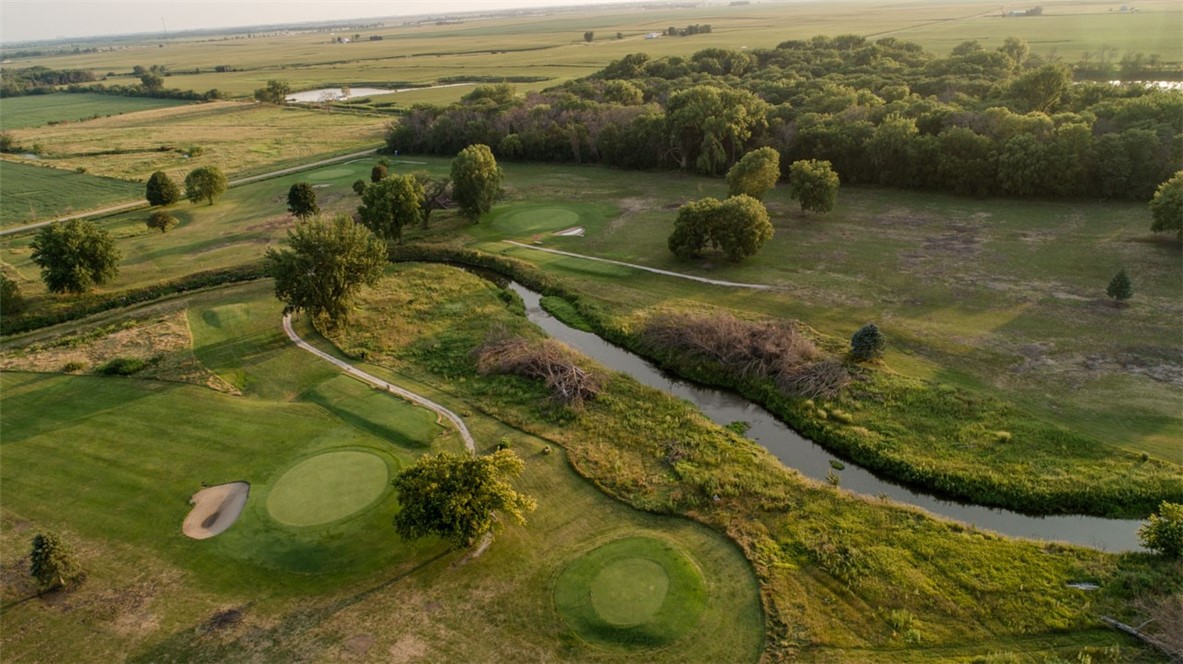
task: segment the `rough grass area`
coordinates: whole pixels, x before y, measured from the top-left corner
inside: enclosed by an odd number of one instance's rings
[[[140,377],[204,385],[216,390],[233,393],[235,389],[198,362],[192,351],[192,341],[184,302],[152,306],[132,317],[96,326],[81,326],[76,330],[50,337],[31,338],[19,343],[11,342],[0,350],[0,369],[13,371],[103,374],[111,363],[118,360],[135,360],[144,367],[135,373]]]
[[[125,97],[93,93],[55,94],[0,98],[0,129],[9,130],[42,126],[51,123],[70,123],[94,118],[190,104],[190,101],[141,97]]]
[[[669,542],[649,537],[633,537],[604,544],[572,562],[559,576],[555,583],[554,602],[557,610],[576,635],[590,642],[610,647],[660,647],[680,638],[696,626],[708,597],[704,582],[694,562]]]
[[[162,170],[180,182],[188,171],[199,166],[215,166],[231,175],[256,170],[266,165],[299,160],[320,154],[372,147],[381,143],[386,120],[380,117],[322,113],[318,111],[249,103],[211,102],[90,120],[85,122],[16,130],[12,132],[19,145],[41,144],[43,162],[64,169],[86,168],[89,173],[144,182],[153,171]],[[187,156],[191,146],[201,147],[200,155]]]
[[[49,219],[143,198],[144,193],[143,185],[106,177],[99,177],[78,172],[18,163],[0,159],[0,178],[4,195],[0,199],[0,228]]]
[[[761,579],[771,656],[816,661],[950,661],[993,653],[1004,659],[1114,655],[1117,659],[1138,660],[1146,655],[1134,641],[1098,627],[1097,612],[1131,613],[1125,602],[1136,595],[1180,591],[1179,566],[1136,554],[1116,556],[1080,548],[1011,540],[968,529],[885,503],[852,497],[835,488],[815,485],[786,470],[754,443],[711,424],[682,402],[618,376],[582,414],[557,412],[539,406],[544,386],[512,377],[478,375],[470,350],[481,343],[484,328],[495,323],[528,335],[531,329],[514,303],[503,300],[495,286],[452,268],[407,264],[362,297],[354,324],[334,338],[343,349],[365,340],[373,363],[394,365],[421,380],[444,382],[497,418],[563,443],[578,471],[615,496],[643,509],[687,514],[738,540]],[[1103,588],[1091,596],[1065,585],[1081,578],[1095,581]],[[909,630],[893,628],[893,610],[911,614]],[[667,456],[669,440],[680,441],[682,454],[674,461]]]
[[[690,521],[640,512],[609,498],[571,471],[561,448],[477,413],[465,417],[484,453],[506,438],[527,464],[517,488],[541,499],[527,526],[507,528],[479,558],[471,561],[428,540],[413,545],[398,540],[392,529],[393,495],[343,521],[292,528],[267,515],[267,494],[285,471],[309,457],[346,447],[408,462],[426,451],[463,449],[459,439],[437,426],[434,415],[340,374],[337,369],[290,344],[280,328],[280,308],[266,282],[199,294],[189,301],[196,355],[212,370],[238,386],[245,395],[233,398],[204,388],[150,380],[3,372],[0,377],[4,397],[0,476],[5,492],[0,518],[0,646],[12,660],[89,662],[362,661],[636,661],[634,652],[608,653],[563,636],[568,628],[549,607],[553,578],[602,537],[617,539],[645,533],[675,542],[700,564],[704,578],[718,590],[703,617],[704,630],[653,654],[654,662],[756,661],[763,643],[756,580],[739,550],[724,538]],[[76,592],[37,598],[28,579],[28,547],[33,534],[47,528],[59,531],[78,551],[89,576]],[[179,534],[189,498],[201,485],[250,480],[252,495],[236,526],[215,538],[197,542]],[[366,367],[461,411],[464,406],[451,394],[375,367]],[[298,320],[301,335],[316,341],[317,335]]]

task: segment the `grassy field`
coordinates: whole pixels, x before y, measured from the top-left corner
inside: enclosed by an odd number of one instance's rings
[[[137,199],[143,196],[143,186],[137,183],[63,170],[0,160],[0,188],[3,194],[0,198],[0,228],[38,221]]]
[[[388,490],[358,509],[360,501],[293,526],[275,506],[288,503],[286,483],[303,479],[308,459],[321,459],[316,475],[339,476],[337,461],[371,456],[391,471],[427,451],[462,448],[456,434],[443,434],[433,415],[355,381],[289,343],[279,327],[280,309],[266,281],[197,295],[187,301],[195,355],[245,395],[236,397],[189,385],[149,380],[4,372],[0,377],[5,397],[0,472],[5,491],[0,531],[0,572],[4,576],[1,643],[7,658],[88,662],[361,660],[406,660],[424,656],[487,662],[515,656],[551,660],[632,661],[635,647],[593,648],[576,639],[548,603],[554,578],[570,561],[608,541],[637,535],[675,541],[700,572],[713,603],[703,610],[698,632],[646,657],[658,661],[755,661],[762,645],[762,620],[753,573],[734,544],[690,521],[645,514],[612,500],[573,473],[561,453],[541,455],[545,442],[478,414],[466,417],[484,452],[506,437],[527,465],[518,487],[540,499],[526,526],[506,529],[480,558],[468,563],[432,540],[401,542],[389,524],[397,504]],[[33,596],[24,556],[35,531],[55,528],[78,549],[89,576],[81,588],[66,595]],[[252,492],[243,514],[229,531],[210,540],[194,541],[179,534],[188,497],[206,483],[249,480]],[[398,379],[457,409],[460,405],[446,392]],[[60,452],[67,433],[71,454]]]
[[[93,93],[34,95],[0,99],[0,129],[9,130],[42,126],[51,122],[71,123],[98,117],[116,115],[138,111],[172,107],[193,103],[181,100],[113,96]]]
[[[1149,559],[1136,555],[1114,557],[1082,549],[1008,540],[928,518],[919,513],[812,484],[784,470],[756,444],[710,424],[678,400],[619,376],[608,381],[604,392],[580,413],[547,405],[543,386],[515,377],[477,374],[471,353],[492,327],[533,338],[539,334],[490,284],[449,267],[406,264],[364,296],[353,322],[332,336],[340,348],[367,352],[370,362],[427,382],[442,383],[484,412],[564,445],[578,471],[613,495],[644,509],[690,514],[736,538],[758,571],[768,617],[770,653],[800,661],[975,661],[989,653],[999,661],[1040,661],[1055,654],[1070,661],[1080,653],[1122,661],[1144,657],[1119,637],[1092,629],[1090,613],[1109,610],[1132,576],[1151,575],[1175,589],[1177,567],[1141,568]],[[602,611],[556,595],[561,609],[588,621],[584,629],[610,631],[604,614],[625,620],[612,598],[605,597]],[[592,585],[612,564],[596,565],[592,548],[589,557],[576,562],[558,587]],[[1064,587],[1066,579],[1095,577],[1107,590],[1089,597]],[[626,547],[618,561],[636,560],[635,552]]]
[[[214,102],[120,115],[77,123],[12,131],[19,145],[42,145],[41,162],[63,169],[85,168],[89,173],[144,182],[153,171],[161,170],[180,181],[188,171],[199,166],[214,165],[229,175],[256,171],[268,165],[310,158],[317,155],[363,149],[381,144],[387,118],[340,113],[330,114],[311,110],[229,102]],[[191,158],[186,153],[193,146],[201,147],[201,154]]]
[[[1087,52],[1095,59],[1103,48],[1112,48],[1119,55],[1136,52],[1159,55],[1165,63],[1183,63],[1183,49],[1177,31],[1183,12],[1172,0],[1150,0],[1138,4],[1136,13],[1118,14],[1108,5],[1071,0],[1043,4],[1045,16],[1017,19],[1001,17],[999,5],[978,2],[885,4],[859,1],[827,4],[757,3],[747,6],[711,6],[676,8],[610,8],[602,11],[572,10],[536,15],[476,18],[454,25],[402,25],[399,19],[389,20],[385,27],[361,31],[362,42],[333,44],[328,33],[270,35],[236,39],[169,40],[167,49],[149,56],[136,48],[91,54],[71,54],[22,60],[21,64],[125,72],[112,82],[132,83],[131,68],[150,59],[177,73],[165,79],[168,86],[203,91],[214,87],[237,96],[247,96],[273,78],[285,79],[297,90],[341,85],[386,87],[403,83],[425,84],[456,76],[541,76],[556,83],[592,73],[625,54],[643,51],[653,56],[688,55],[705,48],[770,48],[787,39],[807,39],[815,35],[858,34],[874,37],[894,36],[915,41],[942,54],[961,41],[976,39],[989,48],[1000,46],[1007,35],[1027,39],[1035,53],[1077,61]],[[644,39],[647,33],[691,24],[711,24],[712,33],[684,38]],[[464,88],[453,88],[431,97],[434,102],[458,99]],[[582,34],[590,29],[597,36],[591,44],[584,43]],[[217,73],[217,66],[228,66],[236,71]],[[369,36],[383,36],[381,41],[369,41]]]

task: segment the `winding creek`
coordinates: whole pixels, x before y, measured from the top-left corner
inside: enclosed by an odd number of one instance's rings
[[[835,456],[790,428],[765,409],[732,392],[694,384],[668,375],[637,355],[608,343],[596,335],[571,328],[541,309],[541,296],[515,282],[508,285],[526,304],[528,318],[554,338],[564,342],[612,369],[625,373],[644,384],[667,392],[693,403],[715,422],[722,425],[737,421],[749,422],[751,427],[745,435],[764,446],[786,465],[809,477],[824,481],[831,471],[839,475],[841,488],[870,496],[882,496],[987,530],[1015,537],[1068,542],[1110,551],[1142,550],[1136,537],[1141,521],[1074,515],[1040,517],[943,499],[885,480],[850,462],[840,471],[834,471],[829,463]]]

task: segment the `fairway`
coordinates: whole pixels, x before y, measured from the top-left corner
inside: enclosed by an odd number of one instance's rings
[[[53,122],[75,122],[92,118],[191,104],[192,101],[143,97],[129,97],[92,93],[62,93],[55,94],[0,98],[0,129],[9,130],[41,126]]]
[[[0,227],[45,220],[69,214],[135,200],[144,196],[143,184],[69,171],[22,164],[0,159]]]
[[[285,472],[273,486],[267,498],[267,508],[271,517],[284,524],[294,526],[315,526],[340,520],[362,511],[382,497],[389,487],[390,473],[385,459],[370,450],[346,450],[325,452],[304,460]]]
[[[660,647],[676,641],[694,628],[708,599],[701,572],[687,555],[669,542],[651,537],[630,537],[605,544],[575,560],[560,575],[555,584],[554,595],[555,607],[568,626],[581,638],[600,645],[623,647]]]

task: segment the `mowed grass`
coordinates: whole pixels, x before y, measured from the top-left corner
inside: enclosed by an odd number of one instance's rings
[[[389,522],[398,505],[390,494],[372,506],[332,522],[293,527],[280,523],[268,510],[268,497],[303,460],[355,450],[404,466],[426,451],[463,449],[455,433],[442,434],[433,414],[361,384],[288,342],[279,325],[281,308],[266,281],[197,294],[188,300],[196,357],[245,392],[238,398],[191,386],[148,380],[0,373],[4,398],[0,477],[4,484],[0,556],[4,580],[0,640],[7,658],[48,661],[204,662],[384,659],[392,652],[411,652],[451,661],[558,660],[634,661],[632,652],[605,653],[562,637],[568,628],[548,606],[552,580],[567,563],[603,537],[621,538],[646,532],[675,542],[697,560],[717,602],[703,618],[712,631],[688,637],[657,654],[656,661],[754,661],[762,648],[762,618],[753,573],[734,544],[691,522],[638,512],[609,498],[571,471],[562,452],[542,455],[545,442],[478,414],[467,417],[484,453],[505,437],[527,464],[517,486],[540,500],[526,527],[508,527],[479,559],[467,563],[430,539],[411,543],[397,539]],[[40,530],[55,529],[77,548],[89,575],[84,585],[67,595],[37,599],[26,576],[29,539]],[[253,493],[242,515],[230,530],[210,540],[193,541],[179,534],[189,496],[203,484],[250,480]],[[410,385],[457,409],[464,408],[451,395],[411,381]],[[300,322],[301,333],[315,340],[317,335]]]
[[[134,200],[143,196],[143,185],[116,179],[0,160],[0,228],[38,221]]]
[[[214,102],[126,114],[64,125],[13,130],[18,145],[42,145],[41,161],[62,169],[86,168],[89,173],[144,182],[154,172],[160,169],[179,181],[194,167],[215,165],[228,175],[259,171],[268,165],[297,161],[318,155],[375,147],[382,142],[387,118],[341,113],[331,114],[304,108],[229,102]],[[200,154],[191,158],[186,154],[193,145],[201,149]]]
[[[580,9],[511,17],[470,17],[457,24],[404,25],[402,19],[388,20],[384,27],[358,30],[362,41],[334,45],[329,34],[255,34],[248,38],[213,40],[173,40],[155,57],[171,70],[182,72],[165,79],[168,86],[202,91],[214,88],[245,98],[270,79],[285,79],[297,90],[345,85],[388,87],[403,84],[431,84],[447,77],[542,77],[556,83],[586,75],[627,54],[643,51],[654,57],[673,55],[685,57],[705,48],[749,49],[774,47],[782,41],[823,35],[858,34],[873,38],[892,36],[915,41],[942,55],[959,42],[976,39],[988,48],[1000,47],[1005,36],[1014,35],[1028,40],[1034,53],[1075,61],[1088,53],[1094,60],[1104,47],[1115,49],[1117,55],[1139,52],[1159,55],[1165,63],[1183,63],[1183,48],[1177,34],[1182,12],[1173,0],[1150,0],[1137,4],[1138,13],[1119,14],[1108,6],[1074,1],[1044,5],[1044,18],[1003,18],[997,5],[979,2],[890,4],[858,2],[824,4],[756,3],[746,6],[719,6]],[[132,66],[143,64],[144,52],[133,48],[118,51],[59,55],[21,60],[32,65],[120,72],[111,82],[130,83]],[[682,38],[645,39],[646,34],[692,24],[710,24],[712,33]],[[465,87],[430,92],[432,102],[453,101],[466,92]],[[594,42],[584,43],[583,32],[594,31]],[[229,65],[235,71],[216,73],[218,65]],[[414,98],[394,99],[400,106]]]
[[[391,469],[386,458],[364,449],[333,449],[303,460],[285,472],[272,486],[266,501],[267,511],[271,517],[287,525],[298,526],[313,526],[340,520],[362,511],[381,498],[390,488]]]
[[[691,307],[722,306],[761,315],[800,319],[841,341],[870,320],[888,333],[888,365],[910,374],[992,393],[1028,411],[1108,443],[1183,463],[1183,417],[1183,365],[1174,324],[1183,313],[1178,297],[1183,268],[1178,241],[1149,233],[1149,214],[1143,204],[1083,201],[978,200],[938,194],[843,186],[832,214],[803,216],[782,185],[766,197],[776,234],[758,255],[736,264],[714,254],[693,262],[676,259],[666,246],[678,205],[705,196],[725,197],[723,181],[675,174],[643,175],[598,168],[504,164],[510,194],[479,225],[466,228],[477,247],[530,261],[574,280],[582,290],[623,315],[657,304]],[[505,239],[723,280],[774,285],[769,293],[706,287],[696,282],[651,276],[634,270],[505,245]],[[1124,266],[1132,277],[1135,295],[1128,308],[1114,308],[1104,293],[1110,278]],[[578,224],[586,229],[585,237],[559,237],[552,232]]]
[[[0,129],[9,130],[42,126],[52,122],[62,122],[71,123],[98,117],[191,104],[191,101],[142,97],[126,97],[91,93],[55,94],[0,98]]]

